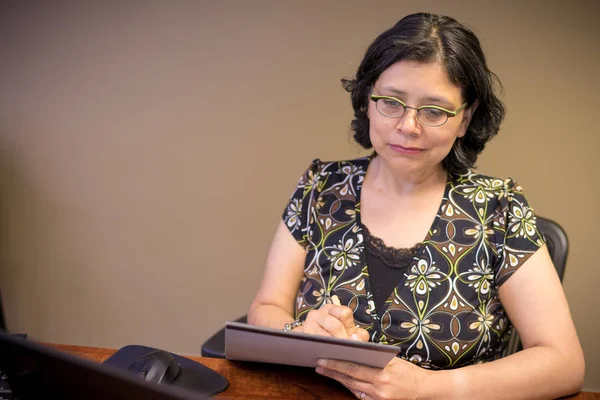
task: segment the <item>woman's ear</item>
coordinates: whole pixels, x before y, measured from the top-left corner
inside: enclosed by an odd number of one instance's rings
[[[479,100],[475,100],[473,104],[470,107],[466,108],[466,109],[463,115],[463,121],[466,120],[468,126],[479,104]]]
[[[479,104],[478,100],[475,100],[473,104],[469,107],[464,110],[462,119],[460,127],[461,131],[458,137],[463,137],[465,134],[468,127],[477,108]]]

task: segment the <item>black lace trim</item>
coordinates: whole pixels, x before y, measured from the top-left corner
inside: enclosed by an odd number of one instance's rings
[[[396,248],[387,246],[383,240],[371,234],[367,227],[361,223],[361,227],[364,232],[365,249],[369,254],[378,258],[388,267],[392,268],[401,269],[407,268],[422,246],[421,242],[410,248]]]

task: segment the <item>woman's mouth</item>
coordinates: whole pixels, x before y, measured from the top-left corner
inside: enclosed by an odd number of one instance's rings
[[[391,149],[395,151],[396,152],[403,154],[412,155],[418,154],[424,151],[424,149],[412,147],[406,147],[399,145],[390,144]]]

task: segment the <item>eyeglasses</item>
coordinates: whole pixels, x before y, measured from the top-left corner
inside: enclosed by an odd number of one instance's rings
[[[460,106],[457,110],[453,111],[437,106],[429,105],[416,108],[407,106],[404,102],[396,98],[387,96],[381,96],[371,95],[370,99],[376,103],[377,110],[383,115],[390,118],[401,118],[405,113],[407,109],[412,109],[416,110],[418,121],[423,125],[431,127],[438,127],[443,125],[447,122],[449,118],[454,117],[467,106],[467,102]]]

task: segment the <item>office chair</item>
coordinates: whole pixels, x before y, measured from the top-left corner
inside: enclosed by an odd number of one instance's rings
[[[538,230],[542,233],[546,241],[549,252],[560,280],[562,281],[565,269],[568,252],[568,240],[565,232],[560,225],[551,220],[537,216],[537,222]],[[204,357],[217,358],[225,358],[225,334],[224,327],[212,336],[202,345],[201,354]],[[513,353],[522,349],[519,337],[514,328],[509,338],[508,344],[503,354],[505,356]],[[247,316],[245,315],[235,320],[237,322],[247,323]]]
[[[546,241],[547,247],[559,278],[562,282],[564,275],[568,253],[568,239],[566,233],[559,224],[551,220],[537,216],[537,227],[544,237]],[[518,351],[522,350],[522,345],[519,337],[515,329],[513,328],[506,348],[503,353],[503,357],[514,353]]]
[[[201,354],[203,357],[216,358],[225,358],[225,331],[223,327],[216,333],[207,340],[202,346],[201,350]],[[234,321],[236,322],[247,323],[247,314]]]

